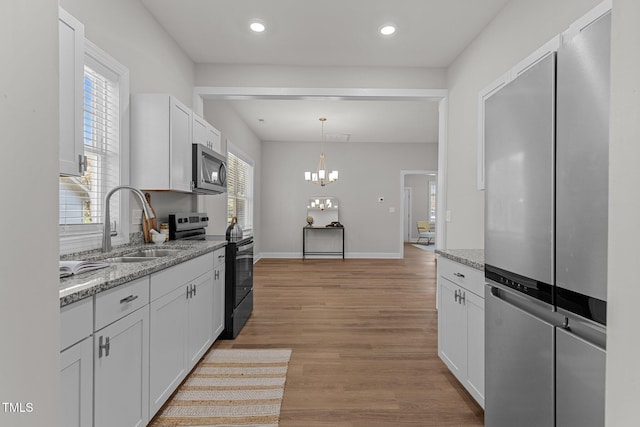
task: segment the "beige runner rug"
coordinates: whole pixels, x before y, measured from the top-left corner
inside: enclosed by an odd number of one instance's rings
[[[152,423],[151,427],[195,426],[200,427],[211,426],[274,427],[279,425],[279,418],[289,360],[291,355],[291,349],[214,349],[200,363]]]

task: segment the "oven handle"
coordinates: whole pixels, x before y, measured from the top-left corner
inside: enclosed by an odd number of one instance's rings
[[[252,240],[251,242],[241,245],[237,245],[236,248],[238,253],[253,251],[254,246],[254,242]]]

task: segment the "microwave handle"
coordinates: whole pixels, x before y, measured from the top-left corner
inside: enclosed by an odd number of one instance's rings
[[[227,173],[225,161],[220,164],[219,173],[219,181],[221,185],[226,186],[226,177]]]

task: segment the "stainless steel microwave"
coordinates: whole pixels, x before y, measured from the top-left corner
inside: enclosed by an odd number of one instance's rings
[[[197,193],[204,194],[217,194],[227,192],[226,181],[227,176],[226,159],[227,158],[201,144],[194,143],[192,146],[192,190]]]

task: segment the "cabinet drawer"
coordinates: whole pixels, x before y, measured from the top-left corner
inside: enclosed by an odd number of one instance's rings
[[[438,275],[443,277],[477,295],[483,297],[484,295],[484,272],[440,256],[438,259]]]
[[[150,300],[153,301],[181,286],[191,280],[202,275],[213,268],[214,263],[213,252],[211,252],[180,264],[176,265],[157,273],[151,274]]]
[[[60,317],[60,325],[61,329],[60,333],[61,343],[60,349],[61,351],[74,344],[91,335],[93,331],[92,325],[93,321],[93,298],[87,298],[80,301],[61,308]]]
[[[95,329],[96,331],[148,304],[149,302],[149,278],[148,276],[96,295],[95,318]]]

